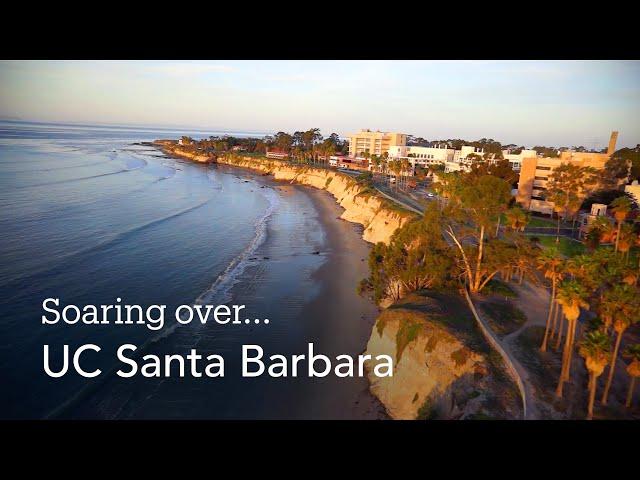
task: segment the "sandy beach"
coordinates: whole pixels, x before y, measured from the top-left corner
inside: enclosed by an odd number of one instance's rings
[[[149,346],[145,353],[159,355],[178,353],[185,355],[192,347],[203,353],[218,353],[225,356],[227,374],[219,379],[169,378],[139,378],[124,380],[114,376],[107,378],[89,394],[80,398],[59,416],[66,418],[286,419],[386,419],[384,408],[370,392],[367,377],[339,378],[333,375],[322,378],[271,378],[267,376],[244,378],[240,375],[240,352],[242,344],[258,344],[264,348],[265,356],[304,354],[310,341],[314,343],[315,351],[333,357],[346,354],[355,357],[364,352],[378,309],[373,302],[358,295],[356,289],[359,280],[367,275],[367,257],[370,245],[361,238],[362,226],[338,219],[343,210],[328,192],[277,181],[246,170],[225,166],[215,166],[215,175],[235,176],[235,183],[270,196],[278,194],[272,216],[268,218],[265,241],[252,253],[251,260],[230,289],[224,303],[245,304],[249,318],[270,318],[269,325],[182,327],[163,339]]]

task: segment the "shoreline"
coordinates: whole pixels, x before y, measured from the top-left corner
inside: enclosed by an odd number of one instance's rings
[[[318,253],[325,261],[310,274],[309,278],[318,288],[317,293],[304,300],[298,319],[311,326],[309,341],[331,343],[322,350],[331,355],[347,354],[354,357],[365,352],[371,333],[380,310],[372,300],[358,295],[356,289],[359,280],[368,274],[368,256],[371,244],[362,239],[362,225],[339,218],[343,210],[328,192],[302,184],[289,184],[251,170],[225,164],[215,166],[225,174],[235,175],[243,171],[257,183],[285,194],[289,189],[304,193],[312,203],[324,233],[323,248]],[[319,418],[327,418],[326,412],[334,412],[327,417],[333,419],[390,419],[385,407],[371,390],[371,383],[366,375],[360,378],[344,379],[329,377],[309,385],[311,404],[309,410],[314,410]],[[268,233],[261,250],[268,251],[275,239]],[[231,288],[230,294],[236,303],[238,295],[236,288]],[[331,390],[331,395],[327,395],[327,389]],[[297,418],[311,418],[303,415]]]
[[[339,218],[340,208],[327,192],[312,188],[305,188],[319,214],[320,222],[324,227],[330,249],[327,260],[311,275],[312,279],[319,281],[322,287],[318,295],[305,305],[302,314],[305,318],[317,320],[318,325],[322,323],[322,317],[326,312],[330,315],[342,313],[343,318],[336,318],[341,324],[345,320],[351,323],[348,334],[348,343],[352,344],[353,351],[336,353],[355,355],[365,352],[371,333],[380,309],[371,299],[361,297],[355,293],[358,281],[368,273],[367,258],[371,246],[362,239],[359,225],[348,222]],[[372,414],[375,419],[390,419],[385,407],[379,399],[373,394],[368,376],[353,380],[363,385],[363,390],[356,401],[351,407],[358,417],[370,418]],[[355,302],[350,298],[348,292],[357,297]],[[344,246],[346,241],[348,248],[342,251],[339,247]]]
[[[419,216],[416,212],[411,211],[384,197],[365,185],[358,184],[354,178],[337,170],[321,168],[311,165],[299,165],[280,160],[269,159],[265,157],[249,157],[237,155],[214,157],[196,153],[187,152],[159,140],[152,144],[166,155],[187,160],[195,163],[225,165],[260,172],[262,176],[271,176],[274,180],[305,185],[329,192],[344,210],[340,218],[364,226],[362,237],[365,241],[374,244],[379,242],[388,243],[396,230]]]

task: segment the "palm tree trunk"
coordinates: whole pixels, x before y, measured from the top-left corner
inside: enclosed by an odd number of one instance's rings
[[[557,218],[557,228],[556,243],[559,243],[559,239],[560,221],[560,216],[558,211]]]
[[[569,345],[567,363],[565,371],[565,380],[568,381],[570,380],[570,376],[574,349],[576,332],[577,326],[577,319],[576,319],[569,322],[569,329],[567,335],[566,341],[569,341]]]
[[[557,388],[556,391],[556,396],[562,399],[563,392],[563,388],[564,382],[569,378],[567,373],[570,360],[571,346],[571,337],[572,321],[568,317],[566,321],[567,325],[567,330],[564,349],[563,348],[562,365]]]
[[[615,252],[618,252],[619,241],[621,228],[622,222],[620,221],[619,220],[618,224],[616,236],[615,247]]]
[[[563,331],[564,327],[567,322],[563,314],[560,315],[559,324],[558,335],[556,339],[556,344],[555,342],[554,348],[556,352],[559,351],[559,350],[563,335]]]
[[[552,329],[551,333],[550,340],[554,340],[556,337],[558,333],[558,326],[560,314],[560,310],[561,310],[557,302],[554,304],[555,308],[555,313],[553,319]]]
[[[628,408],[630,408],[632,403],[632,399],[635,386],[636,377],[631,377],[631,382],[630,380],[629,388],[627,394],[625,405]]]
[[[607,380],[601,401],[602,405],[607,405],[609,391],[611,386],[613,377],[615,372],[615,369],[618,353],[622,338],[623,332],[617,332],[616,340],[613,352],[611,358],[609,366],[609,370]]]
[[[596,389],[596,382],[597,378],[593,372],[590,372],[589,381],[589,396],[588,411],[587,420],[593,420],[593,409],[595,397]]]
[[[554,280],[552,283],[552,291],[550,301],[548,316],[547,318],[545,332],[542,344],[539,351],[545,352],[547,348],[547,344],[549,336],[550,329],[552,316],[554,312],[554,303],[555,297],[556,283]]]

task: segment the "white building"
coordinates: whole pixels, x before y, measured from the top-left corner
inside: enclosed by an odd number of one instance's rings
[[[464,171],[469,171],[472,163],[478,160],[478,157],[483,160],[485,151],[481,148],[470,146],[462,146],[460,150],[455,150],[453,158],[445,163],[445,172]]]
[[[637,180],[634,180],[631,185],[626,185],[625,188],[625,192],[631,194],[636,202],[640,205],[640,185],[639,185]]]
[[[528,158],[533,158],[537,157],[537,152],[534,150],[523,150],[518,154],[514,154],[510,153],[510,150],[502,150],[503,158],[509,161],[510,165],[515,172],[519,172],[521,168],[523,159]]]
[[[428,166],[436,164],[443,164],[448,161],[453,159],[455,150],[447,147],[446,145],[435,147],[405,146],[394,145],[389,148],[389,158],[398,159],[408,159],[415,168],[415,165]]]

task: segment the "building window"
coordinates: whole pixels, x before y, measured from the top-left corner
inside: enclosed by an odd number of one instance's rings
[[[539,176],[535,176],[534,179],[537,180],[546,181],[548,178],[549,177]]]
[[[551,170],[551,167],[539,166],[537,166],[536,169],[539,170]]]

